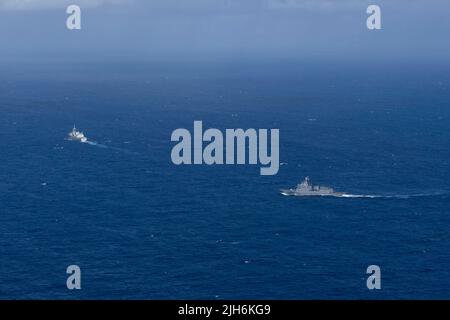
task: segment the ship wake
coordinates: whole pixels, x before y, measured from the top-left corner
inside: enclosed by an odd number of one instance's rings
[[[108,149],[117,151],[129,154],[137,155],[139,153],[122,148],[111,146],[110,146],[93,141],[88,140],[84,142],[83,143],[100,148],[104,149]]]
[[[99,142],[92,141],[86,140],[88,141],[82,142],[93,146],[95,146],[101,148],[108,149],[106,148],[110,148],[109,147],[103,144],[97,143]]]
[[[377,199],[375,198],[382,199],[407,199],[414,198],[427,197],[442,196],[446,196],[450,195],[450,192],[428,192],[428,193],[406,194],[384,194],[386,195],[378,194],[349,194],[345,193],[337,197],[346,198],[366,198]]]

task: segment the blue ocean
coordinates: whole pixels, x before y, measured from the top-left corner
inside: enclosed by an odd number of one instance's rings
[[[0,299],[398,299],[450,299],[450,65],[341,62],[244,62],[193,63],[34,61],[18,61],[0,66]],[[260,165],[173,165],[170,155],[174,143],[169,139],[176,128],[192,129],[194,120],[201,120],[205,128],[280,128],[280,170],[276,176],[260,176]],[[306,175],[317,183],[355,196],[350,198],[318,197],[284,197],[278,189],[295,187]],[[81,267],[81,290],[68,290],[66,269],[70,264]],[[381,290],[367,290],[367,266],[378,265],[381,269]],[[90,144],[65,140],[74,124],[87,135]]]

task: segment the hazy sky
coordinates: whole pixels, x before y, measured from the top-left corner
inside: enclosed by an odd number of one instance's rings
[[[370,59],[386,58],[395,59],[450,60],[450,0],[386,0],[382,1],[350,0],[72,0],[0,0],[0,58],[15,57],[39,58],[72,56],[77,57],[119,57],[124,56],[150,59],[164,57],[180,58],[251,57],[277,59],[281,58]],[[369,4],[379,4],[382,10],[382,31],[369,31],[366,27],[366,9]],[[82,9],[82,30],[70,31],[66,29],[66,8],[68,4],[78,4]]]

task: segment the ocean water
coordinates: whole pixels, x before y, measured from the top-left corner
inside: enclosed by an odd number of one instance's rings
[[[135,63],[28,63],[0,65],[0,299],[246,299],[334,299],[450,298],[450,66],[283,63],[276,64],[170,65]],[[171,132],[178,127],[192,129],[194,120],[202,120],[205,128],[280,128],[280,172],[274,176],[259,176],[259,166],[176,166],[171,163]],[[295,185],[306,176],[318,183],[358,196],[353,198],[298,198],[281,196],[277,190]],[[79,265],[82,272],[82,290],[66,289],[66,267],[73,264]],[[373,264],[381,266],[381,290],[369,291],[366,286],[366,268]],[[64,140],[74,123],[87,135],[91,143],[85,144]]]

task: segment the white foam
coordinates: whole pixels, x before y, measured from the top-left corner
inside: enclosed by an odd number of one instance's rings
[[[407,199],[415,197],[423,197],[440,196],[449,195],[450,193],[448,192],[428,192],[430,193],[410,194],[403,194],[385,195],[381,195],[359,194],[343,194],[338,197],[349,198],[373,198],[394,199]]]

